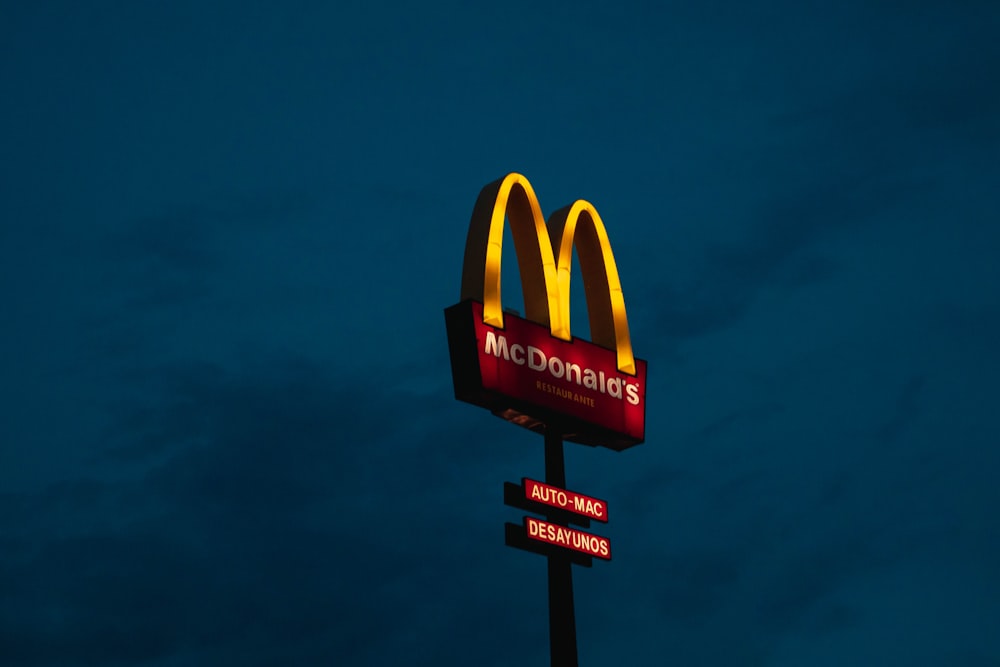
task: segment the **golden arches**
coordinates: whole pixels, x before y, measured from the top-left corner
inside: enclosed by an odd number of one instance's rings
[[[482,299],[484,306],[484,321],[493,326],[503,327],[503,314],[500,291],[500,273],[504,218],[509,218],[520,270],[522,288],[527,319],[545,325],[550,325],[550,315],[558,316],[558,290],[556,280],[556,266],[545,221],[535,193],[525,177],[515,172],[483,187],[474,207],[466,243],[461,294],[461,299]]]
[[[593,342],[617,351],[617,369],[630,375],[636,372],[620,280],[605,227],[595,208],[588,202],[580,200],[554,213],[546,225],[537,197],[524,175],[512,173],[482,188],[474,208],[467,238],[463,269],[461,299],[482,299],[484,306],[484,322],[492,326],[503,327],[503,313],[500,290],[501,255],[504,219],[509,219],[520,271],[526,319],[549,327],[552,335],[566,341],[572,340],[570,324],[570,283],[572,251],[575,244],[580,261]]]
[[[575,245],[580,262],[589,319],[591,338],[594,343],[617,351],[618,370],[635,375],[636,369],[631,344],[623,293],[617,268],[604,224],[593,205],[583,200],[578,200],[570,206],[554,212],[548,221],[553,245],[557,253],[557,274],[560,314],[556,321],[564,324],[566,337],[570,332],[570,287],[572,251]],[[553,335],[561,336],[553,329]]]

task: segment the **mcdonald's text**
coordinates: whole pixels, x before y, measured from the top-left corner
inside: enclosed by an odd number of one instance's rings
[[[485,352],[523,367],[526,363],[529,369],[537,371],[547,371],[556,379],[564,379],[573,381],[575,375],[575,383],[618,399],[622,399],[622,390],[624,386],[628,402],[633,405],[638,405],[638,385],[635,381],[631,383],[618,377],[606,378],[604,371],[595,371],[572,362],[566,362],[555,356],[548,357],[541,349],[530,345],[526,347],[516,343],[509,346],[503,334],[498,335],[491,331],[486,331]],[[536,388],[541,388],[537,381]]]
[[[485,407],[511,422],[536,430],[556,426],[567,440],[621,450],[642,442],[644,435],[646,362],[637,358],[635,376],[618,370],[615,351],[575,337],[569,342],[554,337],[546,326],[506,313],[503,329],[483,322],[483,304],[469,300],[445,310],[456,398]]]

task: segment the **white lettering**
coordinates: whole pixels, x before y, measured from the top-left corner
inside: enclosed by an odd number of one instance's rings
[[[603,503],[589,499],[585,499],[579,496],[576,496],[573,503],[575,512],[600,518],[604,516]]]
[[[532,371],[548,371],[555,379],[562,379],[620,400],[625,399],[630,405],[637,406],[640,402],[640,385],[634,381],[630,383],[627,378],[617,377],[608,377],[604,372],[582,367],[577,363],[564,361],[556,356],[549,357],[540,349],[531,345],[509,344],[504,334],[497,335],[494,331],[488,330],[485,335],[484,354],[510,361],[519,366],[527,365]],[[537,389],[574,402],[596,407],[594,398],[576,393],[568,389],[545,383],[539,380],[535,382]]]
[[[543,370],[546,366],[546,356],[540,349],[529,345],[528,348],[528,366],[533,370]]]
[[[487,331],[485,346],[485,354],[492,354],[496,357],[502,356],[506,360],[510,360],[506,338],[502,335],[498,337],[491,331]]]
[[[527,532],[530,537],[554,544],[572,548],[592,555],[610,559],[610,543],[607,538],[590,534],[560,526],[536,519],[527,516]]]
[[[622,383],[620,378],[610,378],[607,383],[607,393],[614,398],[621,399],[622,397]]]
[[[522,366],[525,364],[524,349],[522,345],[518,344],[514,344],[510,346],[510,356],[512,361],[517,365]]]
[[[576,376],[575,381],[578,385],[582,383],[582,370],[579,364],[568,362],[566,364],[565,377],[567,381],[573,381],[573,377],[574,371]]]

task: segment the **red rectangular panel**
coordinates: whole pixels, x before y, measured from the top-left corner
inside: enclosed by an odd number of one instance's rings
[[[636,375],[617,370],[617,352],[578,338],[567,341],[552,337],[549,328],[505,312],[503,329],[483,323],[483,305],[475,301],[466,301],[446,310],[453,375],[458,398],[488,408],[510,421],[539,431],[553,425],[567,440],[621,450],[644,441],[646,362],[636,358]]]
[[[533,517],[524,517],[524,526],[528,538],[541,542],[577,551],[599,558],[610,561],[611,557],[610,542],[607,538],[550,523]]]
[[[571,512],[599,521],[608,523],[607,502],[575,492],[562,489],[523,477],[523,486],[526,499]]]

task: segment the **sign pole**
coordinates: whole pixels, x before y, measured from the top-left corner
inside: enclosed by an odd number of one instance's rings
[[[548,560],[548,582],[551,667],[578,667],[577,649],[571,561],[566,556],[549,555]],[[566,488],[562,435],[554,429],[548,428],[545,432],[545,480],[547,484],[561,488]],[[568,522],[556,520],[552,522],[568,527]]]
[[[524,516],[520,524],[504,523],[505,545],[547,556],[551,667],[578,667],[572,565],[591,567],[593,559],[612,560],[609,538],[570,527],[571,523],[589,529],[591,520],[608,523],[607,502],[567,488],[562,440],[620,451],[645,442],[646,361],[634,357],[619,275],[604,224],[592,203],[579,199],[545,217],[533,188],[522,174],[512,172],[482,188],[472,211],[464,254],[460,302],[444,310],[456,399],[482,407],[504,420],[544,435],[545,483],[524,476],[520,485],[504,482],[504,503],[538,516]],[[504,229],[508,223],[520,271],[525,317],[505,310],[501,301],[501,263]],[[575,253],[583,281],[592,342],[571,335],[569,282]]]

